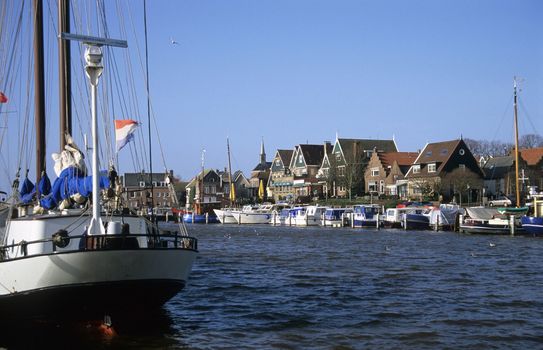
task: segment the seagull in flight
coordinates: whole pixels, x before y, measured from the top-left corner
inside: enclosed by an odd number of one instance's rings
[[[170,37],[170,41],[172,45],[179,45],[179,41],[178,43],[176,40],[175,41],[173,37]]]

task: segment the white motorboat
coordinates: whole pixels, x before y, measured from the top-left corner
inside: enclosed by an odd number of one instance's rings
[[[235,218],[234,219],[233,210],[235,209],[229,208],[224,208],[220,209],[214,209],[215,214],[220,223],[225,224],[237,224],[237,222]]]
[[[328,208],[319,206],[305,206],[303,207],[295,208],[298,209],[293,212],[293,221],[295,226],[318,226],[322,219],[325,211]]]
[[[238,224],[270,224],[273,214],[279,212],[284,208],[289,206],[285,204],[263,204],[259,206],[244,206],[241,211],[232,211],[232,214]]]

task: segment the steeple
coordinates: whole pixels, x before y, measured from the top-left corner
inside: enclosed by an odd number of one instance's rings
[[[266,156],[265,152],[263,136],[262,139],[261,143],[260,158],[260,162],[261,164],[265,164],[266,162]]]

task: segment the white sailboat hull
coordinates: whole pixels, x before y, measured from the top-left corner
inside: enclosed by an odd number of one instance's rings
[[[56,253],[4,261],[0,262],[0,309],[4,312],[14,313],[15,317],[33,317],[70,314],[80,317],[89,312],[104,313],[112,313],[160,306],[180,291],[186,285],[197,251],[185,249],[148,249],[127,250],[88,250]]]

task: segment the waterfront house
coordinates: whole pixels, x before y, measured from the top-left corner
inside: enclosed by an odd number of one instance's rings
[[[319,171],[319,180],[326,183],[326,187],[329,188],[329,195],[336,197],[344,197],[354,195],[359,195],[365,192],[364,179],[364,172],[373,152],[397,152],[397,148],[394,140],[349,139],[340,138],[336,137],[336,140],[331,151],[326,156],[321,164]]]
[[[369,161],[364,174],[364,178],[366,187],[365,190],[369,193],[374,193],[378,195],[398,196],[401,198],[407,198],[407,180],[405,180],[405,175],[418,156],[418,152],[378,152],[374,151]]]
[[[274,158],[273,158],[269,177],[267,185],[269,195],[276,201],[285,200],[289,201],[293,199],[294,195],[293,188],[293,175],[289,166],[294,152],[293,150],[277,150]]]
[[[176,194],[168,185],[168,178],[173,179],[173,170],[168,173],[155,173],[151,174],[142,172],[140,173],[126,173],[120,177],[120,181],[124,189],[123,198],[129,208],[138,211],[147,212],[151,205],[157,214],[170,210],[175,199],[171,197]]]
[[[323,160],[325,154],[331,152],[331,145],[328,141],[323,144],[302,144],[295,146],[291,159],[289,167],[293,176],[293,180],[294,196],[297,201],[305,201],[315,197],[321,197],[323,194],[323,187],[317,176],[320,167],[321,167]]]
[[[250,186],[249,182],[242,171],[238,171],[233,172],[231,179],[234,185],[235,201],[235,205],[244,203],[248,202],[251,198],[249,195],[248,189]],[[225,170],[223,171],[217,171],[220,179],[220,183],[219,187],[220,191],[218,194],[219,200],[222,202],[221,207],[225,207],[230,205],[230,190],[231,190],[229,173]]]
[[[527,172],[524,177],[528,177],[528,182],[530,186],[537,186],[541,192],[543,189],[543,147],[537,147],[539,148],[524,149],[520,150],[520,155],[522,159],[526,162],[527,166]]]
[[[461,139],[434,143],[428,143],[419,154],[406,175],[408,182],[408,195],[414,199],[440,199],[449,200],[454,199],[460,202],[475,202],[480,201],[483,187],[483,174],[478,161],[473,155],[464,141]]]
[[[193,210],[198,214],[212,213],[212,210],[220,208],[221,204],[221,198],[218,196],[221,190],[220,185],[220,177],[215,170],[211,169],[202,171],[193,178],[190,181],[186,187],[187,195],[186,209]]]
[[[266,161],[266,156],[263,139],[261,143],[260,155],[260,159],[259,163],[255,166],[251,172],[251,176],[249,180],[249,196],[255,201],[260,197],[261,200],[265,200],[267,198],[267,194],[265,188],[267,184],[270,173],[271,165],[272,163]],[[264,196],[259,196],[259,188],[264,188],[263,193],[260,194]]]
[[[483,169],[485,176],[484,186],[485,190],[485,196],[489,198],[494,198],[502,194],[513,199],[516,195],[515,180],[515,158],[514,153],[506,156],[490,157],[484,164]],[[542,185],[543,162],[542,158],[543,148],[534,148],[530,149],[519,150],[519,181],[521,185],[521,192],[527,191],[527,186],[536,186],[540,189]]]

